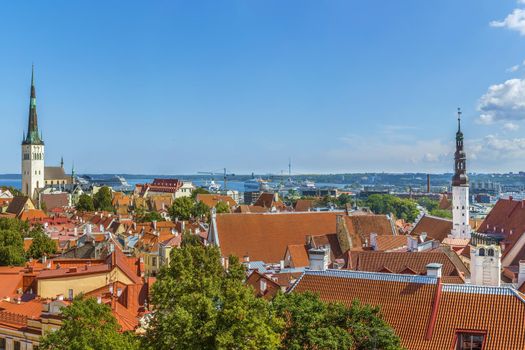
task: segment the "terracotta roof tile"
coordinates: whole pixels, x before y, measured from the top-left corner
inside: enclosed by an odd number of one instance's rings
[[[506,287],[489,287],[465,285],[442,284],[441,293],[435,294],[439,289],[435,278],[424,276],[398,275],[381,273],[369,273],[350,271],[329,270],[325,271],[306,271],[294,287],[293,292],[312,291],[318,293],[323,300],[332,302],[339,301],[349,305],[355,298],[363,303],[380,306],[382,315],[400,337],[404,348],[418,350],[453,349],[457,330],[481,331],[486,333],[484,349],[525,349],[525,302],[518,292]],[[432,306],[436,299],[437,305],[433,330],[428,340],[426,340],[427,332],[431,324]]]
[[[210,194],[197,194],[196,199],[197,202],[202,202],[207,206],[211,208],[215,207],[219,202],[223,202],[228,204],[228,206],[232,207],[238,204],[228,195]]]
[[[420,235],[423,233],[427,233],[428,237],[441,242],[451,233],[452,227],[452,221],[448,219],[445,219],[433,216],[425,215],[420,219],[411,232],[412,235]]]
[[[293,244],[305,244],[307,235],[322,235],[336,232],[336,215],[341,213],[331,212],[308,212],[309,213],[243,214],[218,214],[216,219],[221,252],[225,256],[232,254],[242,258],[247,255],[252,260],[264,261],[268,263],[281,261],[287,246]]]

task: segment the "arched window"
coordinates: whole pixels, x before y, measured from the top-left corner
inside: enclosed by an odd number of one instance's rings
[[[479,256],[485,256],[485,250],[484,248],[480,248],[479,251]]]
[[[492,249],[488,249],[487,251],[487,255],[490,256],[494,256],[494,250]]]

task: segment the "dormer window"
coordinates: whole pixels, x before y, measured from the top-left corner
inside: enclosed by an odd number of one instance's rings
[[[485,337],[486,334],[483,332],[462,332],[456,332],[456,345],[455,350],[482,350]]]

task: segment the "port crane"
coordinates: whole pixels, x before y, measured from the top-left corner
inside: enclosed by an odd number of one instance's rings
[[[223,168],[223,172],[216,172],[212,171],[208,172],[198,172],[198,174],[209,175],[213,176],[214,175],[221,175],[223,176],[224,188],[225,192],[227,189],[227,184],[228,178],[233,177],[236,175],[233,173],[228,173],[226,168]]]

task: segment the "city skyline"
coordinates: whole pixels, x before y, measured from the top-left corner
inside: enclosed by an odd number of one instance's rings
[[[4,160],[0,173],[19,173],[19,145],[26,126],[31,62],[35,63],[40,125],[47,148],[46,164],[58,164],[62,155],[69,171],[72,161],[80,173],[191,174],[201,171],[216,171],[224,167],[236,173],[285,173],[291,156],[295,173],[396,172],[452,172],[456,107],[462,107],[469,172],[524,171],[525,138],[521,136],[525,94],[523,56],[519,56],[525,45],[525,4],[514,2],[469,1],[459,4],[449,1],[429,5],[410,0],[401,5],[384,2],[382,7],[358,2],[310,3],[306,6],[230,2],[228,6],[202,3],[200,7],[181,3],[160,3],[146,7],[132,1],[124,8],[96,2],[90,5],[68,4],[51,9],[39,3],[2,5],[0,29],[13,35],[0,38],[1,45],[12,54],[1,58],[0,113],[6,121],[3,140]],[[22,14],[31,20],[21,23]],[[376,24],[363,18],[377,18]]]

